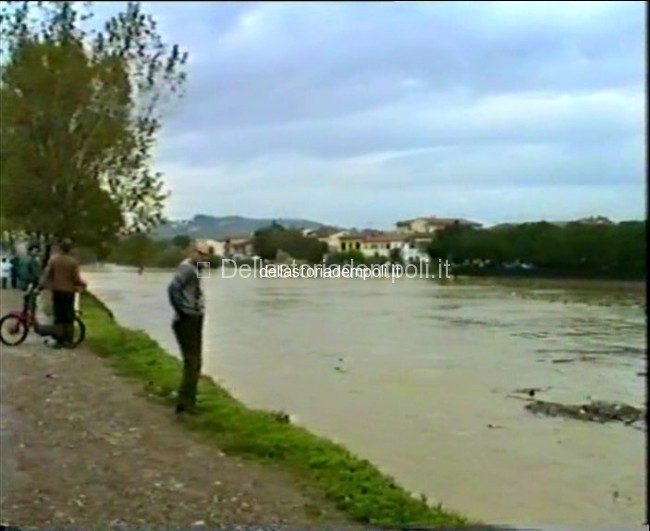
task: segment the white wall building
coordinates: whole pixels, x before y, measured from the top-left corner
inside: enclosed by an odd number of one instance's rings
[[[402,259],[406,262],[422,262],[427,263],[430,261],[430,257],[427,252],[425,248],[422,247],[415,242],[411,241],[412,242],[408,242],[402,247],[401,252]]]
[[[224,241],[209,239],[201,239],[200,241],[205,244],[212,247],[214,255],[222,256],[224,255],[225,247],[225,243]]]
[[[394,250],[401,250],[405,243],[405,236],[400,234],[375,234],[371,235],[365,234],[359,234],[357,235],[346,235],[338,237],[339,243],[338,252],[344,252],[357,251],[362,253],[366,257],[384,257],[389,258]]]
[[[389,258],[397,251],[401,257],[406,262],[427,262],[431,259],[425,249],[430,242],[430,238],[415,238],[399,233],[370,234],[344,235],[339,238],[338,252],[345,252],[356,251],[362,253],[364,257],[371,258],[383,257]]]

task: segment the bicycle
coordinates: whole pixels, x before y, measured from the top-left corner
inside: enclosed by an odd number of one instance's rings
[[[38,335],[44,337],[55,335],[53,326],[43,325],[39,324],[37,317],[36,306],[36,302],[41,290],[37,290],[34,286],[30,285],[25,293],[23,297],[23,307],[21,311],[12,311],[3,316],[0,320],[0,340],[4,345],[11,346],[16,346],[22,343],[26,338],[29,332],[30,328]],[[73,339],[70,345],[72,347],[76,347],[84,340],[86,328],[84,323],[81,318],[81,312],[76,309],[74,320],[74,330]]]

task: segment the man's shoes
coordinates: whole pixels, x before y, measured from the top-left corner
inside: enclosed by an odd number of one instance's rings
[[[182,404],[177,404],[175,410],[176,415],[181,415],[186,414],[193,415],[197,414],[197,411],[195,406],[184,405]]]

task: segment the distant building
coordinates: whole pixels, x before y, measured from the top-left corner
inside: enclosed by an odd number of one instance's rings
[[[471,228],[479,228],[483,225],[479,223],[460,218],[447,218],[425,217],[410,219],[396,222],[396,228],[399,233],[406,234],[434,234],[439,231],[451,227],[457,226]]]
[[[429,256],[426,249],[431,240],[431,236],[425,237],[416,237],[398,232],[390,233],[378,233],[374,230],[373,233],[360,233],[344,235],[339,237],[339,243],[338,252],[345,252],[356,251],[363,254],[367,258],[391,258],[394,254],[398,254],[405,262],[424,261],[429,261]]]
[[[340,238],[350,233],[347,231],[343,231],[337,228],[331,227],[321,227],[317,229],[303,229],[302,234],[307,237],[313,237],[326,244],[329,252],[335,252],[339,250],[340,246]]]
[[[612,225],[615,223],[604,216],[590,216],[592,217],[582,218],[577,220],[576,222],[581,224],[590,225]]]
[[[247,237],[243,238],[235,238],[227,239],[224,243],[224,256],[232,258],[250,258],[255,256],[254,246],[252,237]]]
[[[327,237],[337,232],[340,232],[340,229],[332,227],[326,227],[324,226],[319,228],[303,229],[301,231],[304,237],[313,237],[318,238]]]
[[[340,239],[343,237],[348,235],[348,231],[339,231],[326,236],[322,236],[318,237],[319,241],[326,243],[328,252],[337,252],[340,248]]]
[[[225,250],[225,241],[209,239],[199,239],[198,241],[207,245],[211,247],[213,254],[220,256],[224,256]]]
[[[356,251],[360,252],[366,257],[390,257],[392,251],[395,249],[401,250],[405,243],[406,239],[406,235],[397,233],[371,234],[358,233],[356,234],[350,234],[339,237],[339,251],[342,252]]]
[[[401,251],[402,258],[406,262],[428,262],[430,259],[427,249],[431,242],[431,236],[426,237],[424,236],[411,236],[406,241]]]
[[[248,235],[237,235],[218,240],[210,239],[198,239],[197,241],[204,243],[210,246],[214,254],[226,258],[247,258],[255,256],[252,236]]]

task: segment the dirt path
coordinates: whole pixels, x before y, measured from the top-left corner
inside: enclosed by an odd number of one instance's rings
[[[42,526],[103,526],[124,524],[132,526],[257,525],[269,528],[282,524],[344,527],[345,518],[328,503],[301,487],[295,477],[271,467],[255,465],[223,454],[182,426],[168,407],[151,402],[144,397],[139,384],[115,375],[103,360],[81,347],[73,351],[51,349],[43,345],[41,338],[31,335],[21,347],[2,347],[1,396],[2,489],[0,510],[3,524]],[[2,292],[3,313],[14,304],[15,294]]]

